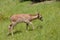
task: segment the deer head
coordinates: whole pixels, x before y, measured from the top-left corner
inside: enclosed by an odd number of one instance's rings
[[[38,13],[37,12],[38,19],[42,21],[43,21],[43,17]]]

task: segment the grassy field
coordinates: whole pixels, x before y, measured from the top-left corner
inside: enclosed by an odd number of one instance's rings
[[[0,0],[0,40],[60,40],[60,2],[47,2],[41,3],[43,2],[35,4],[32,5],[30,1],[22,2],[22,3],[17,0]],[[10,20],[9,19],[11,15],[16,14],[24,13],[25,14],[36,14],[38,11],[41,15],[42,13],[43,19],[43,21],[38,20],[38,19],[31,22],[33,23],[35,27],[33,28],[36,28],[32,31],[30,31],[26,32],[26,24],[24,23],[20,23],[16,25],[14,29],[15,31],[13,38],[10,34],[10,36],[7,36],[8,31],[8,27],[10,23]],[[33,27],[29,26],[30,29]]]

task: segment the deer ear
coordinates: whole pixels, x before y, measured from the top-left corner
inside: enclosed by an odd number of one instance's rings
[[[35,14],[39,16],[40,15],[38,11],[37,13]]]
[[[37,12],[35,13],[39,15],[39,12]]]
[[[39,13],[37,13],[38,17],[39,19]]]
[[[38,14],[39,16],[39,13]]]
[[[36,13],[39,15],[39,12]]]
[[[36,14],[39,16],[39,13]]]

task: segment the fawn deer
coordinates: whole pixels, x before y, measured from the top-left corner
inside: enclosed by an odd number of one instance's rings
[[[30,14],[17,14],[13,15],[10,17],[11,23],[8,28],[9,30],[9,34],[10,32],[13,36],[13,29],[16,24],[22,22],[26,23],[27,27],[26,25],[26,29],[28,29],[28,25],[31,24],[34,30],[34,27],[31,21],[37,19],[41,19],[39,20],[43,21],[42,16],[38,13],[34,15]]]

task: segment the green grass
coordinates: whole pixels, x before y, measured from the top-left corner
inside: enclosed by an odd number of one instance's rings
[[[31,1],[30,3],[29,1],[20,3],[18,0],[0,0],[0,40],[60,40],[60,2],[55,2],[43,3],[39,3],[31,5]],[[19,32],[15,33],[13,37],[10,35],[11,36],[7,36],[8,31],[8,27],[10,23],[10,20],[9,19],[11,15],[16,14],[24,13],[27,14],[36,14],[38,11],[41,15],[42,13],[43,19],[42,23],[40,20],[35,20],[31,22],[33,23],[35,27],[33,28],[36,28],[32,31],[30,31],[26,32],[26,24],[24,23],[20,23],[15,26],[14,30],[18,31]],[[31,29],[31,26],[28,27]]]

